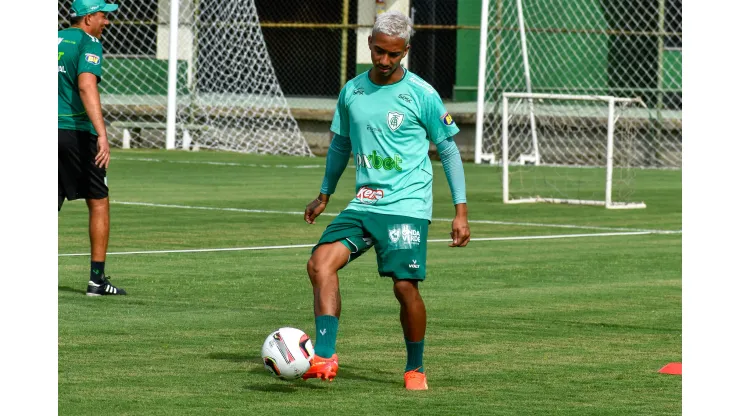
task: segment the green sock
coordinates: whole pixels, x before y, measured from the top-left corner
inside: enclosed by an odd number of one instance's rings
[[[407,352],[407,362],[405,372],[413,370],[423,373],[424,371],[423,362],[424,340],[423,338],[421,341],[416,342],[412,342],[404,338],[405,340]]]
[[[324,358],[329,358],[336,352],[336,341],[338,326],[338,318],[330,315],[323,315],[315,318],[316,330],[316,337],[315,354]]]

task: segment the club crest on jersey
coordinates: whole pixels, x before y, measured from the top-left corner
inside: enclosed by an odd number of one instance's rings
[[[397,130],[401,125],[404,119],[404,114],[392,111],[389,111],[387,117],[387,123],[390,129],[393,131]]]
[[[88,53],[86,55],[85,53],[85,58],[86,62],[90,63],[94,65],[98,65],[100,62],[100,57],[94,54]]]
[[[448,126],[454,124],[454,122],[450,114],[447,112],[441,117],[443,124],[448,125]]]

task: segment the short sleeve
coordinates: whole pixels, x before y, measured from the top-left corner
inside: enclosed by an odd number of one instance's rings
[[[101,43],[96,39],[89,39],[88,41],[83,43],[81,47],[78,65],[78,75],[85,72],[95,74],[99,83],[102,75],[102,70],[103,56]]]
[[[449,113],[446,109],[437,91],[425,95],[426,100],[423,101],[422,118],[422,122],[427,132],[429,140],[436,144],[458,133],[459,129]]]
[[[350,129],[349,114],[346,101],[347,83],[344,88],[340,92],[332,122],[330,130],[336,134],[345,137],[350,137]]]

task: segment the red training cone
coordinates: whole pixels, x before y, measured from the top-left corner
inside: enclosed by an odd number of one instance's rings
[[[674,375],[682,375],[682,363],[678,362],[673,362],[675,363],[670,363],[661,368],[658,372],[660,373]]]

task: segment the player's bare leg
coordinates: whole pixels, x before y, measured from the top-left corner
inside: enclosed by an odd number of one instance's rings
[[[110,221],[109,210],[109,197],[98,199],[86,199],[89,212],[89,235],[91,247],[91,263],[90,280],[88,283],[87,296],[125,295],[126,291],[111,284],[105,274],[105,262],[109,238]]]
[[[313,288],[314,300],[314,311],[316,322],[316,333],[315,356],[308,371],[303,375],[303,379],[314,378],[328,379],[330,381],[335,377],[338,369],[338,362],[335,350],[338,322],[341,312],[341,299],[339,288],[338,270],[346,264],[350,255],[350,250],[339,242],[328,244],[323,244],[316,249],[309,260],[307,266],[307,271]]]
[[[107,249],[109,238],[109,197],[99,199],[86,199],[89,212],[89,235],[91,247],[91,261],[96,262],[105,262]]]
[[[427,384],[422,361],[427,319],[425,305],[418,289],[418,281],[394,279],[394,293],[400,305],[400,318],[407,349],[407,363],[404,376],[406,388],[410,390],[427,390]]]
[[[331,315],[339,318],[341,311],[341,300],[339,288],[338,270],[346,264],[350,254],[349,249],[339,242],[328,244],[323,244],[316,249],[309,260],[307,266],[307,271],[313,288],[314,300],[314,310],[315,316],[327,315]]]

